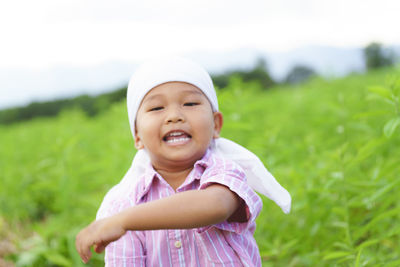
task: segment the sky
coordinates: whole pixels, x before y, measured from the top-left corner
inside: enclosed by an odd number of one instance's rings
[[[84,75],[70,75],[70,84],[61,78],[63,68],[79,70],[117,62],[139,62],[159,56],[172,55],[183,55],[201,51],[211,51],[216,54],[244,47],[253,47],[275,52],[287,51],[298,47],[310,45],[324,45],[340,47],[361,47],[376,39],[385,44],[400,44],[400,36],[397,32],[397,28],[400,23],[400,1],[396,0],[252,0],[245,1],[231,0],[151,0],[141,1],[115,0],[111,1],[93,0],[3,0],[0,4],[0,107],[8,104],[25,102],[34,99],[29,95],[48,94],[54,96],[63,94],[68,88],[79,87],[79,79],[85,79]],[[99,80],[95,77],[90,77],[93,86],[98,86]],[[109,74],[115,78],[115,83],[125,75]],[[85,81],[81,83],[81,87],[88,86],[87,76]],[[88,76],[96,76],[94,72]],[[54,69],[58,71],[55,76]]]

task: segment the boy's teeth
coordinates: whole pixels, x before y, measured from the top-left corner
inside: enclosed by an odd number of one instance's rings
[[[175,132],[168,133],[164,139],[167,143],[173,143],[184,142],[190,139],[191,137],[191,136],[184,132],[180,131],[175,131]]]
[[[173,132],[168,135],[169,136],[176,136],[181,135],[184,133],[180,132]]]
[[[176,138],[168,139],[167,142],[168,143],[182,142],[183,141],[189,140],[189,137],[179,137],[181,138]]]

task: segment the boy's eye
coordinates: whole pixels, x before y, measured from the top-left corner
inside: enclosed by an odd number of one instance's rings
[[[155,107],[148,110],[150,111],[157,111],[163,109],[163,107],[159,106],[160,107]]]
[[[183,106],[194,106],[200,104],[196,102],[188,102],[183,104],[185,105]]]

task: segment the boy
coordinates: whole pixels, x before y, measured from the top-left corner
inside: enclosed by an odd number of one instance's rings
[[[243,165],[252,178],[254,187],[258,189],[264,186],[265,193],[287,211],[290,206],[290,195],[271,177],[265,177],[270,183],[265,187],[265,181],[260,180],[257,162],[248,161],[255,155],[230,141],[218,137],[223,123],[223,116],[218,110],[217,98],[210,77],[201,67],[190,61],[178,58],[158,61],[143,65],[132,77],[128,89],[127,105],[131,128],[138,151],[130,170],[119,185],[112,189],[103,202],[98,214],[98,219],[78,234],[75,245],[84,262],[91,257],[89,248],[94,244],[96,253],[106,249],[106,265],[119,266],[261,266],[260,256],[253,235],[255,228],[255,219],[261,210],[262,202],[260,198],[247,184],[244,170],[235,162],[227,158],[235,155],[244,158]]]

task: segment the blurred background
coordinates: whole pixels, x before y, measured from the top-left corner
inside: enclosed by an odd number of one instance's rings
[[[400,35],[396,34],[395,25],[399,24],[397,13],[400,4],[393,0],[376,1],[372,0],[332,1],[328,0],[320,1],[313,0],[301,1],[250,1],[245,3],[241,1],[159,1],[153,0],[142,2],[124,1],[28,1],[2,1],[0,12],[0,27],[2,38],[0,53],[0,108],[25,105],[31,102],[64,98],[85,94],[98,94],[124,86],[137,65],[147,59],[165,55],[180,55],[190,57],[206,67],[209,72],[216,75],[232,70],[248,70],[254,67],[258,59],[265,60],[270,75],[277,82],[284,81],[295,66],[302,65],[322,75],[339,76],[352,72],[361,72],[365,70],[363,49],[372,42],[378,42],[394,52],[400,53]]]
[[[126,87],[130,76],[140,63],[146,60],[169,55],[185,56],[203,65],[213,77],[225,119],[223,135],[245,145],[257,154],[293,196],[293,214],[284,215],[266,199],[264,211],[260,215],[256,235],[264,266],[400,266],[399,241],[400,227],[394,225],[400,214],[399,200],[394,196],[399,188],[399,132],[400,124],[399,87],[400,37],[398,33],[400,2],[393,0],[305,0],[193,1],[171,0],[127,1],[59,0],[17,0],[0,2],[0,266],[81,266],[74,248],[74,237],[78,230],[92,220],[103,196],[112,185],[116,184],[128,168],[134,153],[125,107]],[[91,266],[102,266],[102,254],[91,261]]]

